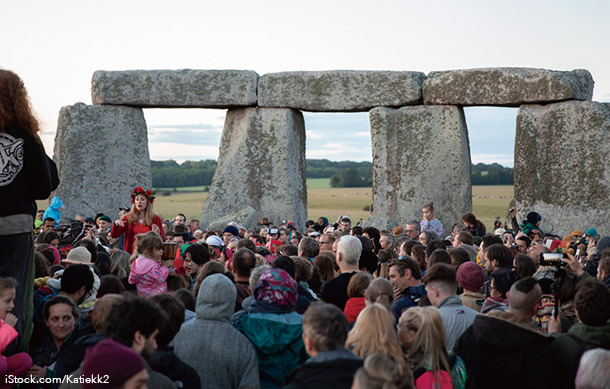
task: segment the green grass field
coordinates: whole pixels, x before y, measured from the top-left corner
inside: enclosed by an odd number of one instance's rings
[[[329,179],[308,179],[308,219],[317,220],[320,216],[324,216],[333,221],[341,214],[349,214],[353,220],[369,218],[369,212],[362,209],[367,205],[371,205],[372,195],[372,188],[330,188]],[[513,186],[473,186],[473,211],[478,218],[484,222],[489,232],[491,231],[495,217],[500,217],[503,223],[507,215],[507,211],[513,198]],[[188,188],[176,188],[181,192],[173,193],[169,196],[162,196],[162,189],[158,189],[157,198],[155,202],[155,211],[167,218],[172,218],[179,213],[183,213],[189,218],[200,218],[201,212],[207,193],[202,192],[203,187],[192,187]],[[47,200],[38,202],[39,209],[44,209],[48,204]]]
[[[169,191],[170,192],[202,192],[209,186],[194,186],[190,187],[164,188],[155,188],[159,196],[163,192]],[[326,189],[331,188],[330,183],[330,178],[315,178],[311,179],[307,179],[307,185],[308,189]]]
[[[308,179],[308,219],[316,220],[321,215],[333,220],[341,214],[349,214],[353,220],[364,219],[369,217],[368,211],[362,210],[366,205],[370,205],[372,196],[371,188],[329,188],[328,179]],[[493,221],[499,216],[504,223],[510,203],[513,198],[513,186],[473,186],[473,211],[478,218],[484,222],[489,231],[493,226]],[[181,211],[189,218],[199,218],[202,207],[208,193],[193,192],[191,193],[180,193],[169,196],[158,196],[155,205],[155,210],[167,218],[171,218]]]

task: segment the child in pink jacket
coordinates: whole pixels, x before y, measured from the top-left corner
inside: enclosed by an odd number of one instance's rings
[[[12,312],[16,295],[16,288],[17,284],[14,278],[4,278],[0,277],[0,354],[5,351],[8,345],[18,336],[18,332],[13,328],[17,323],[18,319]],[[32,365],[32,359],[27,353],[20,353],[7,357],[0,355],[0,388],[8,388],[14,386],[12,384],[14,377],[23,377]]]
[[[167,285],[166,280],[170,271],[168,267],[173,264],[173,260],[162,261],[163,251],[163,242],[159,234],[151,231],[147,233],[138,235],[136,239],[136,252],[138,256],[133,263],[128,280],[129,284],[136,284],[138,295],[147,297],[159,294],[167,291]]]

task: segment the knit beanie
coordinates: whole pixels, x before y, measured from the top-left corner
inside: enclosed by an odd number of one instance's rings
[[[596,246],[597,248],[597,253],[601,255],[602,253],[603,255],[603,251],[610,247],[610,236],[603,236],[599,241]]]
[[[206,240],[206,244],[213,246],[219,247],[223,245],[223,240],[219,237],[215,235],[210,235]]]
[[[239,231],[237,227],[230,225],[229,225],[225,227],[223,231],[223,234],[227,232],[237,237],[239,237]]]
[[[594,228],[590,228],[585,231],[585,235],[590,235],[588,236],[594,237],[598,235],[597,230]]]
[[[474,291],[478,291],[483,285],[485,281],[485,272],[481,266],[474,262],[465,262],[458,267],[457,274],[457,278],[459,285],[463,288],[467,290]]]
[[[287,272],[278,268],[272,268],[272,269],[265,271],[261,276],[253,294],[256,300],[263,301],[281,306],[290,307],[295,307],[297,299],[297,284]]]
[[[98,388],[119,387],[136,374],[146,368],[145,364],[141,356],[137,354],[134,350],[111,339],[104,339],[95,345],[87,349],[82,368],[82,375],[86,377],[104,377],[103,383],[83,383],[82,388]],[[107,376],[107,383],[105,380]]]
[[[101,215],[103,216],[99,217],[98,221],[101,221],[102,220],[107,222],[112,223],[112,219],[109,216],[105,215]]]

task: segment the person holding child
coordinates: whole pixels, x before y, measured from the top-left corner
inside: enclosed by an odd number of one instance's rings
[[[4,278],[0,277],[0,354],[4,352],[9,344],[19,335],[15,329],[18,319],[12,312],[15,306],[16,289],[17,285],[16,280],[12,278]],[[8,384],[8,376],[23,377],[32,365],[32,359],[27,353],[19,353],[6,358],[4,355],[0,355],[0,384],[0,388],[6,387],[2,384]]]
[[[131,254],[133,252],[135,239],[136,235],[152,231],[160,235],[162,240],[165,241],[165,237],[162,225],[163,221],[161,216],[155,213],[153,205],[155,198],[154,194],[152,190],[145,190],[139,186],[131,192],[131,202],[133,205],[130,212],[115,221],[110,234],[112,238],[117,239],[125,233],[124,250]]]
[[[157,232],[152,231],[136,236],[136,251],[137,257],[133,262],[128,282],[137,286],[138,295],[145,297],[156,295],[167,291],[167,278],[170,272],[169,267],[173,265],[173,260],[162,261],[163,251],[163,242],[161,237]]]

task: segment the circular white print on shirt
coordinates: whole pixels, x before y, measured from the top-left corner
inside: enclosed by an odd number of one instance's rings
[[[23,147],[24,139],[17,139],[6,133],[0,133],[0,186],[5,186],[10,184],[20,172],[23,166],[23,160],[24,154]]]

